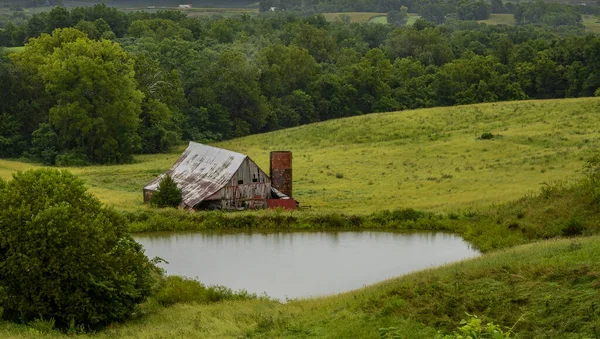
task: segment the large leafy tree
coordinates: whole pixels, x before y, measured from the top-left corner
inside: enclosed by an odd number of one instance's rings
[[[63,328],[74,326],[94,329],[127,318],[150,293],[154,283],[153,274],[154,266],[145,255],[142,246],[135,242],[127,232],[124,218],[118,213],[102,206],[98,200],[86,191],[82,181],[65,171],[42,169],[15,174],[10,182],[0,180],[0,305],[3,309],[2,318],[13,321],[28,322],[37,318],[54,319],[56,327]]]
[[[134,76],[134,62],[117,44],[106,40],[96,41],[89,39],[86,34],[71,28],[55,30],[51,35],[44,34],[38,38],[31,39],[26,50],[13,56],[14,61],[33,75],[44,84],[45,90],[54,100],[49,112],[49,122],[58,133],[60,150],[77,152],[87,157],[90,161],[98,163],[122,163],[130,160],[132,154],[140,148],[140,139],[137,133],[139,122],[140,105],[143,95],[136,87]]]

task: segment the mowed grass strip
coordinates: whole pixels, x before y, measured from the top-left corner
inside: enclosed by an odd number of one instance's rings
[[[329,121],[221,142],[213,145],[247,154],[268,173],[270,150],[289,150],[293,152],[294,197],[303,205],[312,206],[312,211],[363,214],[384,209],[407,207],[438,212],[479,209],[517,199],[531,192],[537,192],[544,184],[567,178],[580,179],[585,160],[595,153],[600,145],[600,97],[556,100],[508,102],[437,108],[367,115]],[[173,164],[186,146],[181,146],[169,154],[139,155],[134,164],[68,168],[81,178],[102,201],[119,209],[130,210],[142,207],[142,187]],[[16,161],[0,160],[0,177],[9,178],[14,172],[40,166]],[[479,139],[486,132],[495,136],[488,140]]]
[[[598,307],[600,270],[600,236],[546,241],[487,254],[480,257],[395,278],[351,292],[328,297],[290,301],[286,304],[265,300],[230,301],[207,305],[182,303],[166,308],[159,305],[152,299],[143,305],[139,317],[124,324],[115,324],[100,332],[79,336],[98,338],[236,338],[242,337],[267,338],[378,338],[380,328],[395,328],[394,332],[405,338],[433,338],[438,331],[446,333],[456,330],[461,319],[467,318],[465,312],[477,315],[485,323],[494,322],[506,329],[513,326],[518,338],[593,338],[600,324],[600,311]],[[0,336],[7,338],[16,337],[33,337],[45,333],[30,327],[0,322]],[[61,336],[58,332],[48,331],[47,336]]]
[[[340,20],[347,15],[350,19],[350,22],[369,22],[372,18],[380,16],[386,16],[386,13],[368,12],[334,12],[332,13],[323,13],[323,15],[327,21],[334,22],[332,21]]]
[[[368,21],[372,23],[387,24],[387,14],[382,14],[384,15],[376,16],[373,17]],[[415,22],[420,16],[415,13],[409,13],[407,19],[406,26],[412,26]]]

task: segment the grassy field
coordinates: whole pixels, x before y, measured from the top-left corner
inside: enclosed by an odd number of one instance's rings
[[[587,31],[595,33],[600,33],[600,17],[591,15],[583,15],[583,23]]]
[[[26,48],[23,46],[19,46],[17,47],[3,47],[5,50],[11,53],[14,52],[19,52],[24,50]]]
[[[481,20],[477,22],[481,23],[485,23],[489,25],[498,25],[502,24],[507,25],[515,25],[515,22],[513,14],[491,14],[488,20]]]
[[[491,14],[489,19],[477,21],[480,23],[485,23],[489,25],[497,25],[501,24],[510,25],[515,25],[515,22],[513,14]],[[583,15],[583,24],[587,32],[596,33],[600,33],[600,19],[598,16],[590,15]]]
[[[334,13],[323,13],[324,17],[330,22],[338,20],[341,20],[342,17],[347,16],[350,18],[350,22],[369,22],[372,18],[380,16],[385,16],[387,13],[364,12],[336,12]]]
[[[600,126],[598,98],[569,100],[529,101],[415,110],[395,113],[375,114],[331,121],[224,142],[216,145],[247,154],[263,168],[268,168],[268,152],[274,149],[286,149],[294,152],[295,197],[304,204],[312,205],[313,209],[357,213],[365,213],[380,209],[407,207],[437,211],[478,208],[517,199],[545,183],[560,179],[578,177],[584,159],[592,154],[600,142],[600,134],[592,126]],[[490,132],[498,136],[491,140],[478,140],[483,132]]]
[[[291,301],[285,304],[267,300],[228,301],[211,304],[180,303],[170,307],[162,307],[153,299],[143,305],[140,317],[122,325],[114,325],[99,333],[79,337],[108,338],[377,338],[382,328],[403,338],[433,338],[438,331],[446,333],[456,330],[461,319],[467,318],[465,312],[479,316],[484,324],[491,321],[501,326],[505,331],[512,327],[518,338],[594,338],[600,329],[599,285],[600,277],[600,237],[547,241],[518,247],[485,255],[481,257],[400,277],[344,294],[321,298]],[[3,338],[47,336],[58,337],[60,333],[48,330],[39,324],[29,326],[0,323],[0,334]]]
[[[268,172],[270,150],[292,150],[294,155],[294,197],[304,205],[311,205],[313,211],[362,214],[384,209],[408,207],[438,212],[479,209],[517,199],[533,191],[538,191],[544,184],[567,178],[580,179],[584,160],[595,153],[600,144],[600,98],[512,102],[438,108],[368,115],[330,121],[217,143],[216,146],[247,154]],[[85,181],[90,188],[103,202],[125,210],[134,210],[143,206],[141,189],[144,185],[173,164],[185,145],[168,154],[136,156],[136,163],[117,166],[95,166],[69,169]],[[15,171],[28,169],[37,165],[0,159],[0,177],[9,178]],[[496,136],[490,140],[479,140],[486,131]]]
[[[368,21],[374,23],[387,24],[387,15],[383,14],[385,15],[375,16],[373,17]],[[410,26],[414,24],[415,22],[420,16],[415,13],[409,13],[409,15],[407,21],[406,26]]]

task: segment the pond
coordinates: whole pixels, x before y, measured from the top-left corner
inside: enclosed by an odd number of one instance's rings
[[[360,232],[302,232],[280,233],[170,233],[138,234],[134,238],[145,247],[148,257],[159,256],[170,263],[161,265],[168,273],[196,278],[208,285],[223,285],[235,290],[244,289],[251,293],[264,294],[282,300],[302,297],[321,296],[348,291],[407,273],[480,255],[477,251],[459,236],[443,233],[401,233],[364,231]]]

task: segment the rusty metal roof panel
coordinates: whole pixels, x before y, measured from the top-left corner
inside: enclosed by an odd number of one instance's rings
[[[217,192],[229,182],[247,156],[242,154],[227,150],[193,142],[190,142],[188,147],[173,166],[167,171],[152,181],[143,188],[146,190],[155,191],[163,177],[169,174],[174,180],[182,191],[183,201],[187,206],[193,207],[205,199]]]

